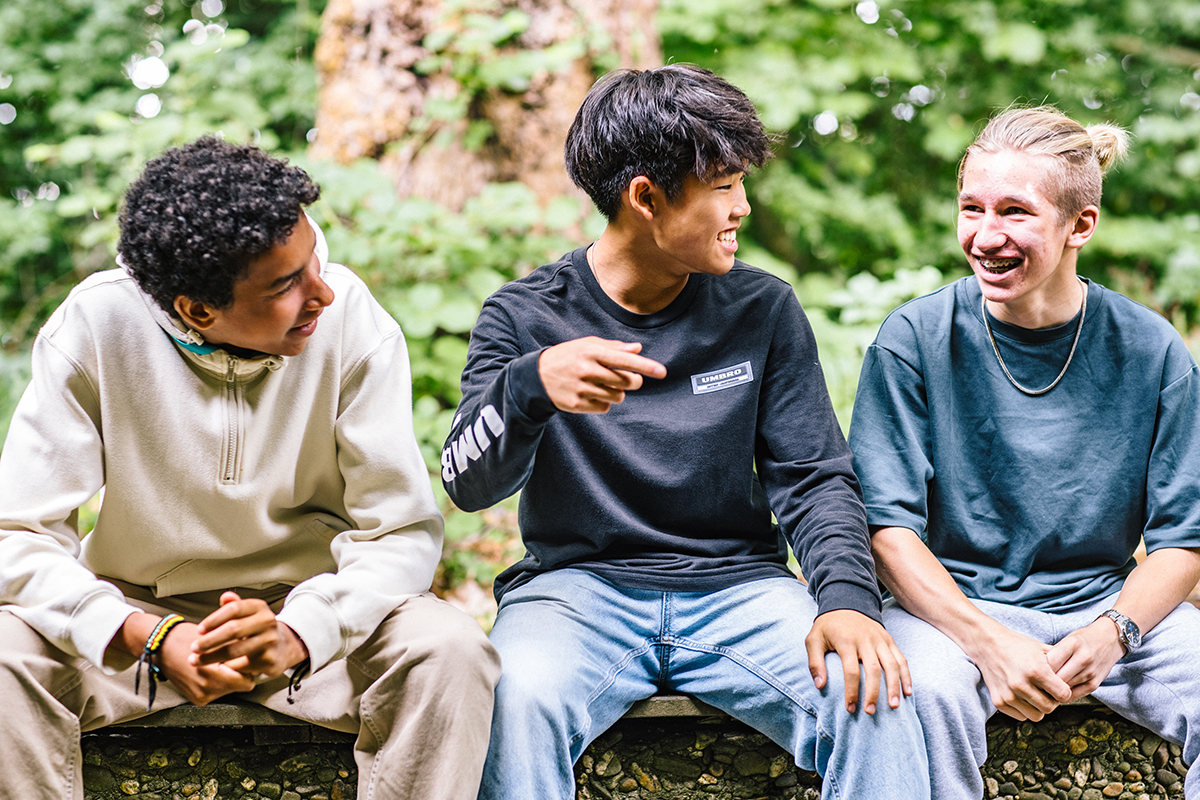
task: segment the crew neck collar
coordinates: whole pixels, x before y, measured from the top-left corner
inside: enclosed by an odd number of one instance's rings
[[[1013,341],[1029,343],[1044,343],[1073,337],[1079,324],[1080,310],[1064,323],[1047,328],[1034,329],[1026,328],[1001,320],[986,309],[987,321],[995,335]],[[1081,277],[1086,289],[1089,309],[1084,325],[1086,329],[1099,307],[1099,286],[1090,280]],[[969,278],[974,290],[969,293],[973,296],[973,307],[977,316],[980,312],[982,293],[975,278]]]
[[[632,328],[652,328],[667,324],[682,315],[691,304],[700,286],[709,276],[697,273],[689,275],[687,282],[680,294],[661,310],[647,314],[640,314],[626,309],[607,295],[596,279],[587,260],[587,249],[593,245],[588,245],[572,252],[569,257],[573,267],[597,304],[610,316],[622,324]]]

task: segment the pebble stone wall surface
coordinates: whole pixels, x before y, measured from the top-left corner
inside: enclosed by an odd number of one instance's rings
[[[356,795],[356,772],[348,739],[300,744],[256,744],[248,729],[113,729],[84,736],[84,780],[86,800],[227,800],[352,800]],[[697,719],[624,720],[595,742],[576,765],[577,800],[818,800],[820,777],[795,768],[787,754],[763,736],[725,717]],[[1006,800],[1172,800],[1183,797],[1184,766],[1179,746],[1162,741],[1101,707],[1062,708],[1037,725],[996,717],[989,727],[989,762],[984,766],[985,797]]]

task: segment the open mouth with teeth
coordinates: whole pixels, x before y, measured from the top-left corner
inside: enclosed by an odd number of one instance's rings
[[[721,231],[717,236],[718,241],[724,244],[732,245],[737,243],[736,230]]]
[[[986,259],[980,258],[976,260],[985,271],[994,274],[1002,274],[1012,270],[1021,264],[1024,259],[1018,258],[992,259]]]

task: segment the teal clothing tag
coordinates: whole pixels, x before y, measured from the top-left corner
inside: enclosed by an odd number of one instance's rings
[[[191,352],[201,355],[208,355],[220,348],[213,345],[207,344],[194,344],[189,342],[183,341],[171,336],[172,340],[179,346]]]

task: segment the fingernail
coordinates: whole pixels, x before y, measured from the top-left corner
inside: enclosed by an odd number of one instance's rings
[[[866,713],[871,714],[875,714],[876,706],[873,704],[869,704],[866,708]]]

